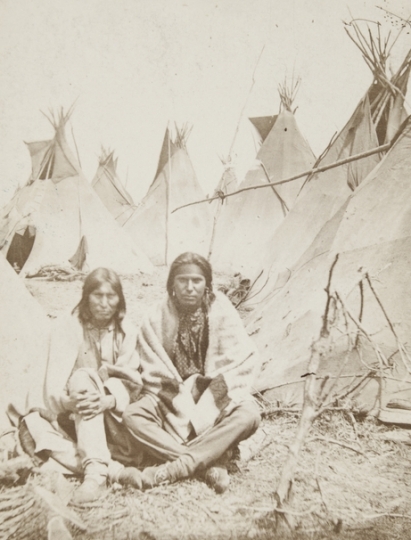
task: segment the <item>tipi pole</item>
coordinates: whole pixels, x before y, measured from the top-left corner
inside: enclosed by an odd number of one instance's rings
[[[47,166],[46,179],[47,179],[51,178],[49,176],[51,170],[51,166],[53,159],[53,152],[50,152],[50,158]],[[54,152],[55,148],[55,144],[54,143],[52,149]],[[40,169],[40,173],[41,175],[41,171]]]
[[[390,142],[359,154],[345,158],[324,166],[311,169],[298,174],[286,179],[275,182],[259,185],[246,187],[222,196],[217,196],[202,200],[189,203],[173,209],[171,213],[186,207],[219,199],[224,199],[228,197],[234,196],[240,193],[251,190],[258,189],[280,185],[293,181],[306,176],[310,176],[319,173],[347,164],[351,162],[365,158],[375,154],[387,151],[392,147],[394,141]]]
[[[169,243],[169,225],[170,203],[171,176],[172,173],[171,160],[170,133],[169,130],[169,126],[167,126],[168,144],[168,179],[166,176],[166,204],[165,227],[165,264],[168,265]]]
[[[80,168],[81,168],[81,162],[78,148],[74,134],[73,126],[71,124],[71,130],[72,136],[74,143],[78,160]]]
[[[273,185],[272,187],[271,185],[274,194],[280,203],[285,218],[289,209],[286,203],[282,198]],[[263,162],[261,160],[260,164],[262,168],[267,179],[268,183],[270,183],[270,179],[268,173],[268,172]]]
[[[242,118],[247,104],[253,88],[255,83],[255,74],[260,60],[265,47],[265,45],[264,44],[259,55],[253,72],[251,85],[250,86],[247,96],[242,109],[240,115],[236,128],[232,142],[229,151],[228,157],[231,158],[231,156],[239,129]]]
[[[207,257],[208,260],[210,260],[212,253],[214,245],[215,237],[217,222],[219,218],[222,208],[223,201],[221,201],[221,204],[217,203],[218,205],[214,214],[213,220],[213,224],[210,242],[209,249]]]
[[[129,166],[127,166],[126,176],[124,184],[125,189],[127,186],[128,178],[129,170]]]

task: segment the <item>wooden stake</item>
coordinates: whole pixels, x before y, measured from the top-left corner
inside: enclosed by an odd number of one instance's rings
[[[325,384],[323,383],[317,389],[317,373],[324,357],[329,354],[330,342],[330,337],[328,325],[328,315],[332,297],[331,296],[330,289],[333,271],[338,260],[338,253],[330,268],[328,282],[325,290],[327,294],[327,300],[323,317],[323,322],[319,338],[313,345],[310,360],[308,366],[308,372],[305,379],[303,407],[295,439],[289,448],[289,452],[281,473],[280,479],[274,497],[276,504],[274,511],[277,518],[277,525],[286,524],[291,530],[294,526],[292,518],[287,514],[281,512],[284,506],[290,498],[294,475],[298,462],[299,455],[314,421],[322,409],[322,395]]]
[[[399,338],[394,326],[389,317],[372,283],[370,276],[369,276],[368,271],[365,275],[365,279],[366,279],[373,294],[378,304],[381,309],[388,324],[390,329],[395,337],[399,353],[405,367],[407,371],[411,374],[411,359],[404,345]]]

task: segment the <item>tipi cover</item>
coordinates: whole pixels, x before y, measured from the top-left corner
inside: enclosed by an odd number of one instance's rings
[[[121,226],[130,219],[136,207],[131,196],[118,178],[117,171],[117,159],[114,159],[114,151],[109,152],[103,149],[102,154],[99,161],[99,165],[92,183],[93,187],[106,207]]]
[[[74,261],[78,270],[89,271],[100,266],[109,267],[122,274],[129,274],[152,271],[152,265],[146,256],[133,243],[126,233],[116,222],[82,174],[77,160],[72,153],[65,138],[64,129],[68,116],[61,113],[58,119],[51,120],[55,129],[55,137],[51,140],[31,143],[27,145],[32,158],[32,171],[30,179],[26,185],[17,191],[11,201],[0,213],[0,249],[12,265],[19,268],[24,276],[33,276],[43,267],[49,265],[67,266]],[[22,249],[16,261],[14,248],[17,242]],[[24,245],[24,236],[28,237],[29,243]]]
[[[302,387],[313,342],[318,339],[326,302],[325,288],[333,261],[339,255],[332,278],[330,290],[343,300],[346,311],[338,304],[334,305],[331,327],[332,346],[318,375],[336,377],[343,368],[338,384],[346,387],[368,374],[354,396],[355,406],[361,410],[376,412],[386,419],[398,414],[388,405],[394,401],[411,400],[411,358],[407,350],[411,326],[411,184],[409,180],[411,171],[411,123],[409,119],[394,146],[377,168],[372,171],[341,208],[323,227],[305,254],[301,257],[291,278],[278,289],[271,299],[261,303],[252,314],[248,326],[261,352],[263,365],[256,386],[261,392],[270,388],[269,397],[290,404],[302,403]],[[350,318],[348,311],[359,321],[366,333],[362,333]],[[379,362],[376,355],[376,347],[382,352]],[[367,273],[375,292],[364,278]]]
[[[36,400],[35,393],[36,389],[40,391],[43,387],[43,383],[47,354],[49,330],[49,321],[39,304],[29,293],[24,285],[24,281],[18,277],[2,254],[0,254],[0,358],[1,380],[0,405],[0,433],[11,425],[6,415],[6,409],[11,402],[21,410],[32,404],[41,403],[41,396]],[[29,387],[32,391],[31,395],[32,403],[25,402]]]
[[[293,206],[303,181],[287,184],[273,188],[249,190],[224,201],[224,205],[218,225],[211,260],[216,269],[224,271],[239,271],[247,276],[251,274],[261,258],[262,248],[269,239]],[[254,186],[264,185],[270,182],[274,182],[310,169],[315,161],[315,156],[298,128],[294,114],[288,110],[283,110],[278,116],[270,132],[266,137],[257,155],[255,166],[247,174],[239,189]]]
[[[206,256],[209,244],[210,226],[211,217],[210,210],[206,204],[198,205],[182,209],[172,213],[174,209],[185,204],[206,198],[196,177],[195,172],[186,148],[187,130],[177,130],[177,136],[173,142],[167,129],[165,135],[156,176],[147,193],[138,207],[132,219],[124,225],[126,229],[134,240],[147,254],[152,262],[156,265],[168,264],[179,254],[186,251],[194,251]]]
[[[264,299],[276,293],[281,283],[291,275],[294,266],[313,241],[325,223],[332,218],[371,170],[378,164],[384,154],[380,153],[321,173],[309,176],[302,188],[295,205],[281,224],[263,247],[263,259],[254,272],[253,278],[259,276],[250,297],[249,306],[255,306]],[[404,101],[411,64],[411,51],[405,58],[399,69],[387,83],[387,77],[380,66],[373,71],[375,79],[345,126],[317,162],[316,166],[322,166],[373,149],[393,138],[405,117]]]

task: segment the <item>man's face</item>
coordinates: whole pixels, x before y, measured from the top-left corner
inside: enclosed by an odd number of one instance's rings
[[[100,326],[108,324],[116,313],[120,299],[109,283],[104,283],[94,290],[89,296],[89,309],[92,316],[93,322]]]
[[[174,279],[173,288],[177,302],[182,307],[189,310],[194,310],[200,307],[206,288],[206,280],[200,267],[195,264],[185,264],[180,267]]]

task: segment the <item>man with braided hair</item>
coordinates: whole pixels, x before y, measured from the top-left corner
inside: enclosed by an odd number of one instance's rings
[[[260,424],[260,411],[250,392],[258,362],[255,346],[246,332],[238,313],[226,296],[219,292],[213,293],[211,264],[201,256],[190,252],[178,256],[170,267],[167,283],[167,298],[146,317],[139,332],[137,343],[143,387],[142,398],[127,407],[122,419],[132,435],[156,464],[141,471],[132,467],[126,468],[122,476],[130,485],[142,489],[187,478],[199,473],[220,494],[229,486],[229,476],[222,462],[223,457],[240,442],[253,434]]]

